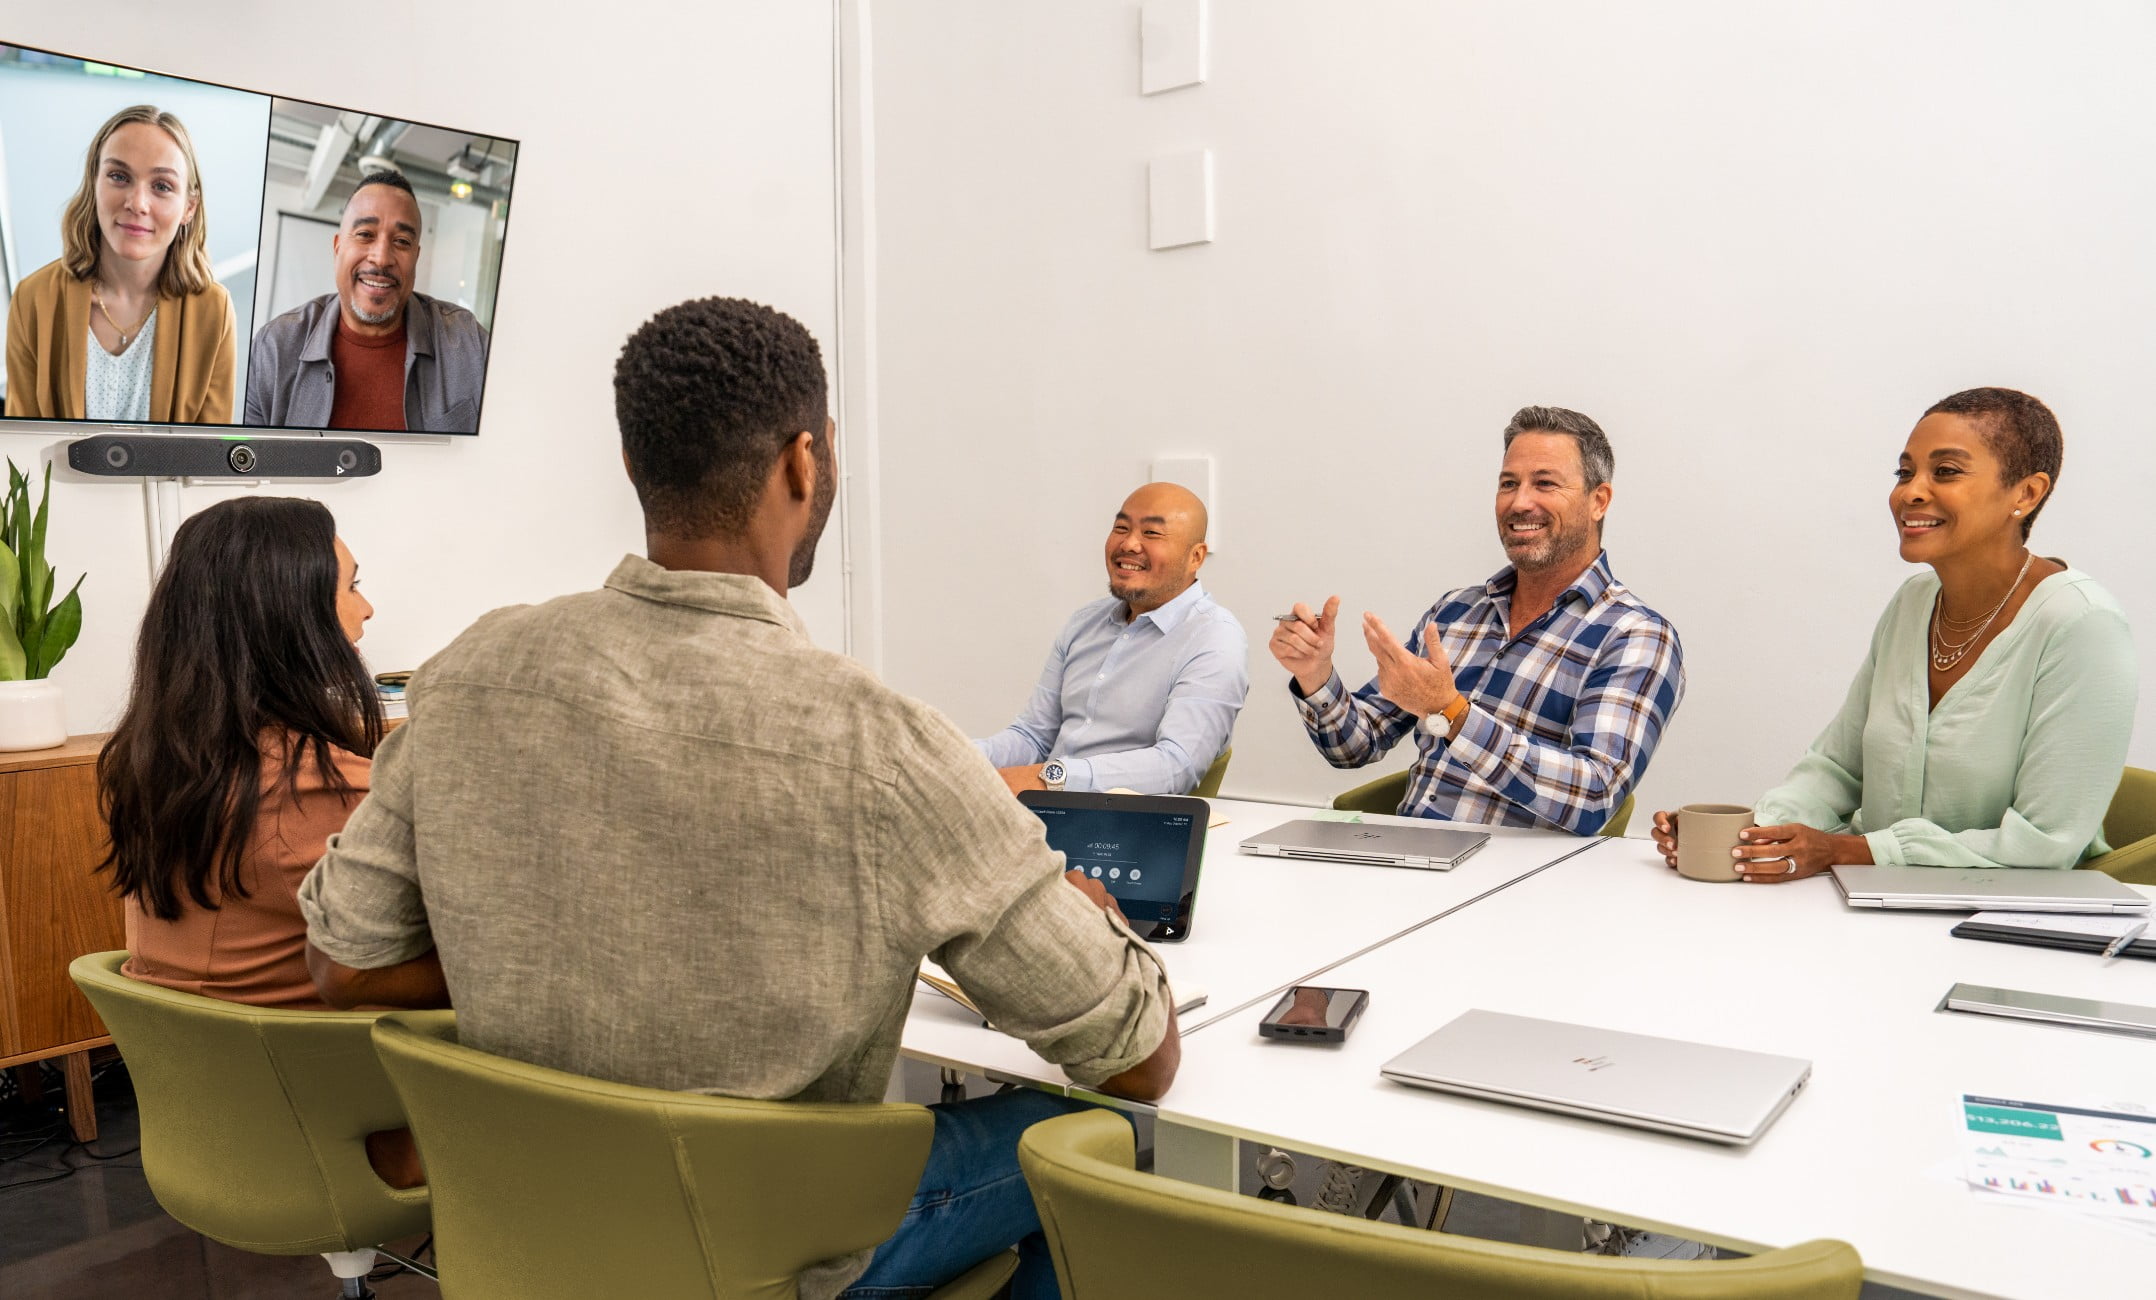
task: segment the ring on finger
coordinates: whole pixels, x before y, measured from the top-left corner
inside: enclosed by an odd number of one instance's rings
[[[1784,859],[1786,865],[1782,874],[1786,876],[1795,874],[1798,865],[1793,856]]]

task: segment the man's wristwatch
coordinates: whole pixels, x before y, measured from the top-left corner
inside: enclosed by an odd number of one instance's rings
[[[1433,736],[1441,738],[1449,735],[1469,710],[1469,702],[1464,693],[1456,693],[1453,699],[1440,710],[1425,717],[1422,722],[1425,730]]]
[[[1067,781],[1067,767],[1061,759],[1051,758],[1041,766],[1040,779],[1047,790],[1059,791],[1064,789]]]

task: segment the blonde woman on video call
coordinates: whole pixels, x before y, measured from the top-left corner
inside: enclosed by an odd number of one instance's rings
[[[2101,823],[2122,773],[2137,697],[2136,659],[2130,629],[2116,601],[2087,574],[2029,550],[2026,538],[2056,485],[2064,453],[2060,425],[2041,401],[2012,389],[1982,388],[1954,394],[1931,407],[1908,436],[1888,499],[1904,561],[1930,566],[1901,587],[1881,617],[1843,706],[1784,782],[1756,800],[1756,822],[1732,852],[1743,881],[1775,884],[1813,876],[1836,864],[2070,868],[2106,850]],[[1672,867],[1681,827],[1673,813],[1657,812],[1653,837]]]
[[[237,357],[236,326],[229,293],[215,281],[206,248],[203,190],[190,137],[178,118],[151,105],[136,105],[109,118],[89,143],[81,185],[62,213],[62,257],[22,278],[11,299],[7,324],[5,413],[12,417],[133,422],[224,424],[233,420]]]

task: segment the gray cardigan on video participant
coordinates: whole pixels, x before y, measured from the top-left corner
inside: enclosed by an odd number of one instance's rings
[[[328,429],[335,389],[331,347],[339,312],[338,295],[331,291],[275,318],[256,333],[251,344],[243,422],[251,426]],[[489,337],[470,311],[414,291],[406,306],[405,429],[412,432],[476,433]]]

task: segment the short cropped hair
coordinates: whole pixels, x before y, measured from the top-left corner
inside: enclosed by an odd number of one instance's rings
[[[370,186],[382,185],[401,190],[411,197],[417,205],[417,195],[409,179],[399,171],[392,169],[381,169],[364,174],[345,201],[344,208],[348,209],[352,201],[361,191]]]
[[[1604,432],[1596,422],[1582,413],[1560,407],[1528,406],[1517,411],[1503,432],[1503,445],[1508,448],[1517,437],[1529,433],[1561,434],[1572,437],[1577,442],[1587,491],[1591,491],[1612,480],[1614,471],[1614,452]]]
[[[651,529],[685,537],[736,536],[746,528],[775,460],[787,443],[804,431],[826,439],[827,387],[819,345],[802,324],[775,309],[741,299],[713,297],[685,302],[660,312],[631,335],[618,358],[615,375],[616,412],[630,476]]]
[[[1960,391],[1933,404],[1924,414],[1952,414],[1971,420],[1992,452],[2001,460],[2003,482],[2012,485],[2038,472],[2050,475],[2050,487],[2022,521],[2022,536],[2026,540],[2035,521],[2056,490],[2063,463],[2063,435],[2056,418],[2043,402],[2031,395],[2006,388],[1986,387]]]

